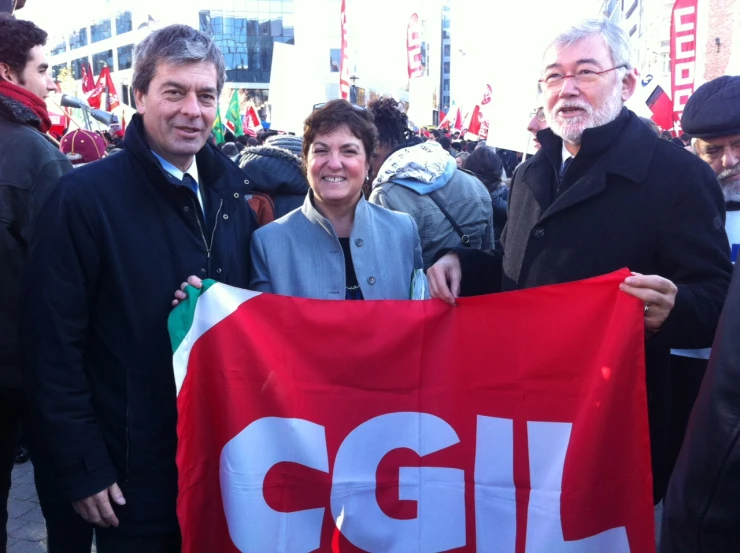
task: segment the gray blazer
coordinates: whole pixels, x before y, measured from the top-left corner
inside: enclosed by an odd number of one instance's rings
[[[312,191],[309,191],[302,207],[259,229],[253,234],[251,245],[251,289],[276,294],[317,299],[344,299],[346,285],[345,262],[342,248],[331,223],[316,210],[312,202]],[[357,205],[350,243],[353,265],[364,299],[369,300],[398,300],[409,299],[412,270],[422,268],[421,244],[415,222],[409,215],[392,211],[369,203],[362,197]]]

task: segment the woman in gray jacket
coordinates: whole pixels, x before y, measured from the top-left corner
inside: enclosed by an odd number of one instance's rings
[[[371,158],[377,146],[377,132],[370,112],[345,100],[332,100],[306,118],[303,145],[303,156],[306,162],[309,190],[302,207],[259,229],[252,235],[251,250],[252,271],[249,288],[257,291],[316,299],[409,300],[413,270],[422,269],[421,245],[416,225],[411,216],[368,203],[361,191],[368,178]],[[187,297],[184,291],[177,290],[175,303]],[[200,288],[200,281],[192,276],[187,282]]]
[[[371,157],[377,146],[377,133],[370,112],[343,100],[333,100],[312,113],[305,122],[303,149],[310,189],[302,207],[254,232],[251,245],[252,271],[250,287],[254,290],[286,295],[320,299],[408,299],[413,271],[422,268],[421,245],[415,222],[409,215],[394,212],[368,203],[362,193],[362,187],[368,178]]]

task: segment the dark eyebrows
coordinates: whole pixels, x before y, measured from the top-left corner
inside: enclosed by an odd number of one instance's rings
[[[162,84],[162,88],[169,88],[169,87],[178,89],[180,91],[184,91],[188,88],[182,84],[175,81],[167,81]],[[205,87],[198,90],[198,94],[202,94],[207,93],[215,95],[217,91],[215,87]]]
[[[47,63],[43,63],[38,66],[38,70],[42,71],[46,71],[49,67],[49,64]]]
[[[184,90],[185,88],[183,85],[174,81],[167,81],[162,84],[162,88],[169,88],[169,87],[178,89],[179,90]]]

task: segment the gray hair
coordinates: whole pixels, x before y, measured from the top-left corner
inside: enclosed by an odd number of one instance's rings
[[[554,38],[545,49],[545,53],[554,47],[565,48],[577,42],[597,34],[603,38],[610,53],[616,67],[624,66],[627,68],[621,71],[622,76],[633,68],[631,60],[631,51],[628,35],[617,25],[608,20],[600,19],[587,19],[574,25]]]
[[[225,64],[222,52],[209,36],[188,26],[175,24],[165,27],[150,34],[146,37],[135,47],[134,56],[134,67],[132,85],[132,89],[147,93],[150,84],[156,73],[157,66],[160,62],[177,65],[183,65],[202,62],[209,62],[214,64],[217,74],[217,92],[220,97],[226,77]]]

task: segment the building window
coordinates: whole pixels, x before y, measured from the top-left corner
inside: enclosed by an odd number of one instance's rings
[[[113,50],[108,50],[106,51],[97,53],[93,55],[93,71],[95,76],[99,75],[103,67],[107,65],[112,72],[114,70],[113,59]]]
[[[56,65],[52,66],[52,79],[56,81],[57,80],[59,79],[60,72],[68,67],[67,63],[63,63]]]
[[[132,14],[129,10],[128,12],[121,13],[116,16],[116,34],[119,35],[128,32],[132,31]]]
[[[124,46],[117,48],[118,66],[118,70],[123,70],[131,68],[133,63],[133,54],[134,44]]]
[[[69,42],[70,50],[72,50],[88,45],[87,29],[84,27],[72,33],[69,38]]]
[[[203,10],[199,12],[199,27],[201,31],[211,36],[223,53],[225,61],[228,81],[267,83],[270,79],[273,45],[277,42],[294,45],[293,2],[286,0],[259,0],[259,2],[247,3],[248,10],[240,12],[213,10]],[[330,51],[330,65],[335,60]]]
[[[330,72],[340,72],[341,54],[341,49],[330,49]]]
[[[448,44],[443,46],[443,56],[448,57],[450,56],[450,45]]]
[[[91,27],[91,42],[93,43],[101,41],[109,38],[112,36],[111,29],[111,19],[107,19],[94,24]]]
[[[450,72],[450,62],[444,62],[443,65],[443,73],[445,74],[449,74]]]
[[[82,68],[87,66],[89,62],[88,57],[83,57],[73,60],[71,63],[72,71],[72,75],[75,80],[78,80],[82,78]]]
[[[629,36],[631,37],[636,33],[637,29],[637,25],[634,25],[629,32]]]
[[[633,4],[631,6],[626,13],[625,16],[626,19],[630,18],[630,17],[635,11],[637,9],[639,0],[634,0]]]
[[[65,52],[67,51],[67,48],[66,41],[62,40],[62,41],[53,47],[50,52],[51,56],[55,56]]]

